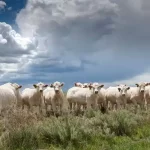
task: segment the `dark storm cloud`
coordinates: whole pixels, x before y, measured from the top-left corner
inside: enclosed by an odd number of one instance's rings
[[[65,64],[65,62],[61,61],[57,58],[51,59],[42,59],[44,58],[40,59],[40,57],[37,63],[37,60],[34,60],[34,61],[30,67],[29,66],[29,71],[33,73],[41,74],[44,73],[57,73],[76,72],[80,71],[84,69],[84,64],[82,63],[78,65],[77,65],[73,63],[69,63]]]
[[[48,0],[36,0],[38,1],[29,0],[25,9],[18,14],[17,21],[22,34],[32,36],[32,32],[36,34],[39,39],[44,38],[43,42],[39,40],[39,47],[34,51],[38,54],[32,59],[27,70],[29,74],[28,81],[37,81],[41,80],[46,81],[60,80],[70,84],[76,81],[91,82],[89,81],[113,82],[113,81],[129,79],[147,71],[150,66],[150,61],[149,57],[150,55],[150,32],[149,28],[150,24],[150,2],[146,0],[93,0],[82,1],[80,0],[66,1],[66,3],[58,2],[51,2]],[[23,80],[27,81],[27,77],[23,77],[17,80]],[[6,50],[8,56],[9,51]],[[4,52],[2,52],[3,56]]]
[[[12,57],[13,58],[9,57],[2,57],[1,52],[0,55],[1,56],[0,59],[0,63],[8,63],[6,64],[13,63],[18,63],[20,61],[18,60],[17,59]]]
[[[143,51],[146,52],[148,51],[150,47],[149,43],[150,37],[150,29],[149,31],[150,22],[149,17],[150,19],[150,12],[149,10],[148,12],[148,7],[150,11],[150,6],[150,5],[146,5],[149,3],[149,0],[136,0],[138,1],[130,0],[125,1],[121,0],[119,1],[117,0],[111,0],[116,3],[117,3],[118,6],[120,11],[119,16],[116,22],[116,30],[112,38],[112,44],[117,47],[115,48],[121,51],[128,51],[135,52],[135,57],[136,55],[136,51],[140,52],[140,50],[142,54]],[[147,6],[145,9],[145,5]]]
[[[94,47],[95,43],[103,37],[103,36],[111,34],[115,29],[115,20],[118,15],[118,8],[116,4],[112,3],[108,0],[98,0],[90,1],[92,0],[83,1],[79,0],[79,1],[74,0],[72,1],[61,2],[55,1],[51,2],[47,0],[41,1],[39,0],[35,1],[29,0],[26,9],[21,11],[17,18],[17,22],[20,28],[22,33],[27,34],[30,27],[35,31],[37,35],[43,37],[43,36],[47,38],[46,42],[45,42],[47,50],[51,52],[51,49],[59,53],[63,51],[67,51],[73,53],[77,53],[86,52],[90,52],[97,51],[99,47]],[[32,10],[32,15],[29,15],[31,10]],[[26,20],[27,22],[23,21]],[[35,30],[34,28],[35,25]]]

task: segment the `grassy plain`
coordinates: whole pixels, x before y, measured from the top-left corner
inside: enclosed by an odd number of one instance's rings
[[[18,110],[12,111],[6,114],[5,115],[5,120],[0,119],[0,150],[38,150],[42,149],[49,150],[150,150],[150,110],[146,111],[139,110],[135,113],[131,106],[130,110],[119,110],[115,112],[111,111],[103,115],[99,110],[95,111],[91,110],[84,112],[84,114],[80,114],[76,115],[76,113],[72,114],[66,113],[64,115],[57,118],[53,116],[45,117],[38,114],[28,114],[24,111]]]

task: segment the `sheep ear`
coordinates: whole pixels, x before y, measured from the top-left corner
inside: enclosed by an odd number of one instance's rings
[[[87,88],[89,86],[85,85],[84,84],[83,88]]]
[[[61,85],[61,87],[64,86],[64,82],[62,82]]]
[[[22,86],[21,84],[18,88],[18,89],[22,88]]]
[[[147,86],[150,85],[149,83],[144,84]]]
[[[50,87],[53,87],[53,84],[50,84]]]
[[[35,84],[32,85],[36,88],[38,86]]]
[[[139,84],[134,84],[138,87],[139,87]]]
[[[119,93],[121,90],[121,88],[118,88]]]
[[[129,87],[126,89],[129,90],[131,88]]]
[[[91,90],[92,87],[92,84],[91,82],[88,86]]]
[[[77,83],[74,83],[75,86],[77,86]]]
[[[47,84],[43,86],[45,87],[49,86],[47,85]]]
[[[101,87],[101,88],[105,86],[103,85],[98,86]]]

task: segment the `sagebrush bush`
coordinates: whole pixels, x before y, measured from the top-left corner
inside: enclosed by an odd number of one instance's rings
[[[92,125],[98,127],[96,126],[101,127],[103,134],[113,134],[118,136],[122,136],[125,135],[129,136],[134,133],[136,129],[140,124],[143,120],[142,116],[134,114],[126,110],[120,110],[122,111],[111,112],[108,114],[103,115],[101,114],[93,119],[93,121]]]
[[[52,120],[48,121],[43,125],[39,128],[39,131],[41,135],[42,139],[45,143],[50,144],[63,145],[61,146],[66,147],[70,144],[74,146],[74,147],[78,147],[80,145],[84,144],[84,142],[90,140],[91,138],[90,134],[88,129],[83,127],[83,122],[80,118],[64,117],[66,118],[57,119],[53,118]]]
[[[7,148],[9,150],[9,149],[12,150],[18,150],[16,149],[22,150],[26,150],[30,149],[31,150],[36,150],[34,149],[38,148],[38,138],[36,130],[33,128],[23,128],[21,129],[12,131],[8,133],[5,133],[5,134],[1,140],[3,147]]]
[[[92,118],[96,116],[96,112],[94,110],[90,109],[88,110],[86,110],[84,116],[88,118]]]
[[[107,122],[108,127],[112,133],[115,133],[115,135],[120,136],[126,135],[129,136],[133,134],[138,126],[139,126],[142,120],[142,117],[138,115],[136,115],[128,111],[124,110],[122,111],[114,112],[110,115],[107,116],[105,121]]]
[[[21,109],[18,109],[14,110],[6,114],[5,115],[5,120],[4,122],[7,129],[10,130],[26,127],[26,126],[30,126],[34,124],[39,121],[42,121],[43,117],[39,114],[38,115],[31,113],[28,114],[26,111],[22,111]]]
[[[102,114],[99,110],[94,111],[94,110],[85,111],[84,115],[81,114],[77,116],[73,114],[68,115],[68,114],[58,117],[59,118],[53,117],[45,118],[42,116],[34,114],[28,114],[19,110],[16,110],[6,115],[5,120],[0,122],[0,130],[1,134],[0,139],[0,149],[11,150],[33,150],[38,149],[63,150],[76,150],[81,149],[90,150],[88,149],[97,150],[108,150],[112,149],[116,150],[123,149],[133,149],[135,143],[139,144],[139,150],[141,150],[142,146],[146,149],[150,144],[149,140],[150,134],[150,111],[142,111],[138,110],[136,114],[132,111],[122,110],[114,111],[116,112],[111,111],[106,114]],[[5,125],[6,131],[2,130]],[[146,143],[145,145],[141,140],[145,141]],[[135,147],[138,149],[138,146]]]

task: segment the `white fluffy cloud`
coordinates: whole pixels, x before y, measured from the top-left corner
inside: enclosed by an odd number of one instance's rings
[[[150,15],[150,5],[149,0],[78,0],[28,0],[26,6],[17,14],[16,22],[19,28],[20,34],[19,34],[12,30],[11,26],[6,24],[0,25],[0,49],[5,50],[0,52],[1,71],[3,71],[5,75],[0,78],[8,77],[20,81],[31,82],[42,80],[49,82],[52,80],[58,80],[65,81],[68,85],[77,80],[85,81],[97,81],[113,83],[119,82],[125,82],[130,84],[130,81],[145,80],[145,75],[149,75],[148,70],[150,62],[149,57],[150,53],[149,51],[150,31],[149,29],[150,23],[149,19]],[[18,68],[22,70],[15,76],[15,72]],[[38,45],[36,48],[36,40],[38,40]],[[5,74],[10,70],[10,74]]]
[[[5,2],[0,0],[0,10],[5,8],[6,4]]]
[[[51,73],[79,71],[84,69],[84,65],[82,60],[86,58],[86,55],[90,55],[100,50],[101,44],[101,40],[106,36],[112,34],[115,30],[115,20],[118,15],[118,9],[117,5],[109,0],[93,0],[95,1],[87,0],[62,0],[56,1],[42,0],[28,0],[26,7],[20,11],[20,12],[17,16],[16,21],[19,27],[20,31],[23,36],[28,36],[30,37],[35,36],[38,40],[38,47],[36,50],[37,54],[31,62],[30,67],[30,72],[35,72],[39,74],[47,72]]]
[[[7,42],[7,40],[3,38],[3,37],[0,33],[0,44],[6,44]]]
[[[0,49],[3,49],[0,51],[0,55],[3,56],[10,56],[15,55],[15,56],[17,55],[28,54],[33,50],[35,49],[34,41],[31,39],[22,37],[20,34],[16,33],[17,32],[13,30],[11,26],[5,23],[1,23],[0,21]]]
[[[131,86],[135,86],[136,83],[149,82],[150,80],[150,73],[148,70],[147,72],[134,76],[134,77],[123,80],[116,81],[108,83],[106,83],[107,86],[114,85],[122,84],[126,84]]]
[[[34,56],[35,51],[36,47],[35,41],[32,37],[32,39],[23,37],[19,34],[14,31],[11,26],[5,23],[1,23],[0,21],[0,65],[1,77],[3,77],[7,73],[14,72],[19,73],[19,69],[20,70],[29,62],[30,58],[30,57]]]
[[[63,0],[56,1],[42,0],[28,0],[27,7],[18,14],[17,19],[17,23],[19,27],[22,34],[26,36],[32,36],[35,34],[41,37],[45,37],[44,44],[49,55],[53,55],[56,53],[60,55],[68,53],[79,53],[79,56],[83,52],[91,52],[96,51],[100,48],[96,45],[99,40],[103,38],[103,36],[111,34],[115,29],[114,22],[117,15],[118,8],[116,4],[111,2],[108,0],[93,0],[95,1],[87,0],[67,0],[69,1]]]

